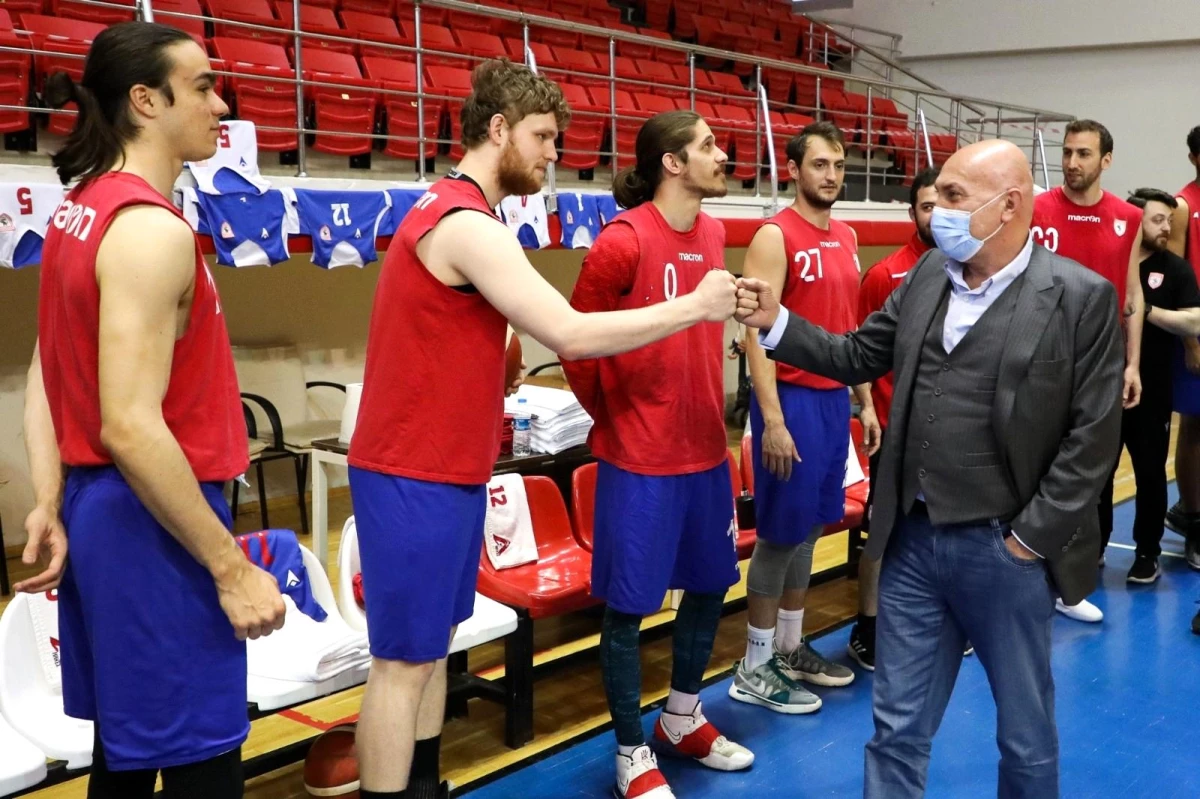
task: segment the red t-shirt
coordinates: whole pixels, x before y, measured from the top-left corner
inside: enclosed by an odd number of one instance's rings
[[[1091,206],[1082,206],[1070,201],[1061,186],[1036,197],[1032,230],[1035,242],[1060,255],[1071,259],[1107,278],[1116,288],[1118,296],[1118,314],[1124,308],[1132,247],[1140,230],[1143,211],[1105,190],[1099,203]]]
[[[1185,255],[1195,271],[1198,283],[1200,280],[1200,184],[1191,181],[1176,195],[1188,204],[1189,212],[1188,226]]]
[[[595,421],[588,441],[596,457],[629,472],[651,475],[689,474],[714,468],[727,459],[727,438],[724,423],[723,324],[699,323],[657,342],[620,355],[563,363],[564,373],[581,404]],[[681,234],[671,228],[651,201],[624,213],[602,231],[586,257],[570,303],[581,313],[645,308],[694,291],[709,270],[724,269],[724,226],[702,212],[691,230]]]
[[[451,288],[433,276],[415,253],[418,242],[451,212],[478,212],[496,218],[480,188],[470,179],[450,177],[436,181],[405,216],[388,250],[376,290],[368,336],[364,383],[356,426],[348,454],[348,463],[357,468],[433,482],[472,485],[487,483],[493,472],[501,441],[507,324],[503,315],[472,287]]]
[[[870,268],[863,277],[859,292],[858,309],[858,323],[860,327],[869,315],[881,309],[888,297],[903,281],[908,272],[930,248],[914,233],[907,245],[896,251]],[[880,426],[886,429],[893,391],[893,376],[890,372],[872,383],[871,395]]]
[[[856,328],[858,294],[861,275],[855,235],[849,225],[831,218],[828,231],[818,228],[789,207],[764,223],[778,226],[783,232],[787,269],[780,301],[788,310],[833,334],[845,334]],[[831,389],[844,387],[842,383],[776,361],[776,380],[817,389]]]
[[[119,211],[138,204],[164,207],[183,220],[177,209],[139,176],[113,171],[72,189],[53,216],[44,241],[38,319],[39,348],[44,383],[62,462],[71,466],[111,465],[112,457],[102,443],[99,380],[100,291],[96,278],[96,255],[107,229]],[[186,332],[174,345],[169,380],[162,402],[163,418],[199,481],[226,481],[244,473],[248,465],[247,436],[234,363],[216,286],[196,241],[193,297]]]

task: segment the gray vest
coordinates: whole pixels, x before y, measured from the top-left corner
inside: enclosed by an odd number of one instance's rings
[[[943,345],[943,330],[951,293],[947,291],[926,334],[914,386],[902,463],[901,510],[910,512],[919,492],[923,494],[932,523],[940,525],[980,521],[995,518],[1007,521],[1018,515],[1022,506],[1001,462],[991,418],[1003,345],[1024,278],[1022,274],[996,299],[948,356]]]

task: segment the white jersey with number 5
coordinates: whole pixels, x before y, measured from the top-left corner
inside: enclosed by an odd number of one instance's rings
[[[64,188],[57,184],[42,184],[0,183],[0,267],[17,268],[40,263],[41,245],[51,218],[64,196]]]
[[[208,194],[219,194],[251,191],[261,193],[270,187],[270,182],[260,174],[257,159],[257,141],[254,123],[242,120],[221,121],[217,152],[213,157],[203,161],[186,163],[201,192]]]

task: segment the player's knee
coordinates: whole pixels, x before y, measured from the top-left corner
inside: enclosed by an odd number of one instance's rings
[[[370,675],[371,680],[381,681],[393,686],[418,685],[423,686],[430,680],[433,675],[437,665],[435,660],[419,662],[373,657]]]

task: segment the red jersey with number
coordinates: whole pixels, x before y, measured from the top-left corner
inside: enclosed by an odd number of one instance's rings
[[[631,352],[603,358],[563,363],[564,371],[577,398],[595,422],[588,441],[596,457],[627,471],[650,475],[686,474],[712,469],[727,459],[727,438],[724,423],[723,324],[703,322]],[[579,311],[590,312],[644,308],[693,292],[710,270],[724,270],[725,227],[702,212],[691,229],[683,234],[672,229],[652,202],[628,210],[604,229],[588,253],[570,303]]]
[[[119,211],[135,205],[157,205],[184,219],[169,201],[138,176],[113,171],[72,189],[54,213],[44,241],[39,302],[39,348],[44,382],[62,462],[72,466],[111,465],[112,457],[102,443],[99,380],[100,291],[96,277],[96,253],[109,226]],[[196,241],[193,295],[186,330],[174,345],[169,380],[162,402],[163,418],[199,481],[225,481],[244,473],[248,465],[247,434],[232,354],[216,286]]]
[[[1191,181],[1176,195],[1187,203],[1189,211],[1185,256],[1192,266],[1199,283],[1200,281],[1200,184]]]
[[[833,334],[844,334],[856,329],[859,286],[861,277],[856,240],[852,229],[841,221],[830,219],[828,231],[818,228],[789,207],[764,223],[778,226],[783,233],[787,270],[780,301],[788,310]],[[816,389],[831,389],[845,387],[842,383],[776,361],[777,380]]]
[[[471,485],[489,481],[501,446],[507,321],[474,286],[451,287],[439,281],[417,256],[417,243],[451,212],[476,212],[496,218],[479,186],[466,177],[447,177],[436,182],[414,205],[400,225],[387,252],[376,291],[369,328],[363,389],[355,431],[348,452],[348,464],[358,468],[433,482]]]
[[[859,326],[873,313],[881,309],[889,296],[903,281],[909,271],[930,248],[915,232],[906,246],[896,251],[867,270],[859,289],[858,310],[858,322]],[[894,386],[893,373],[889,373],[872,382],[871,395],[881,427],[886,428]]]
[[[1032,230],[1035,242],[1060,255],[1071,259],[1103,276],[1113,284],[1118,293],[1118,314],[1124,308],[1132,249],[1141,227],[1143,211],[1107,191],[1103,192],[1102,199],[1093,206],[1081,206],[1070,200],[1061,186],[1036,196]]]

